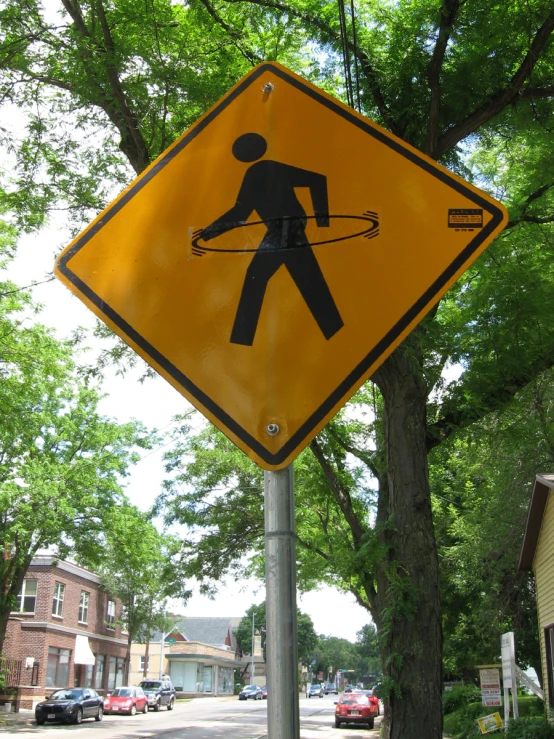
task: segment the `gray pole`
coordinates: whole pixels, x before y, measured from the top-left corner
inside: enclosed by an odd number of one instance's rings
[[[293,477],[292,464],[281,471],[264,471],[265,504],[266,601],[267,628],[266,645],[268,688],[268,739],[299,739],[298,647],[297,643],[295,525]]]
[[[255,684],[254,680],[255,670],[255,644],[254,646],[255,638],[255,613],[253,613],[252,618],[252,644],[251,648],[252,650],[251,655],[252,659],[251,666],[251,678],[250,683]]]

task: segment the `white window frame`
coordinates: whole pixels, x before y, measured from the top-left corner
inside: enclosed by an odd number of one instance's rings
[[[15,613],[25,613],[34,614],[36,610],[36,603],[38,592],[38,580],[35,578],[25,578],[21,590],[17,597],[19,602],[16,608]],[[23,610],[25,605],[25,598],[29,598],[34,597],[34,607],[32,611],[30,609],[29,611]],[[26,595],[27,585],[28,582],[32,582],[36,583],[34,596],[32,595]]]
[[[141,655],[139,659],[139,671],[142,672],[144,671],[144,667],[145,655]],[[148,659],[147,666],[146,670],[149,671],[150,669],[150,655],[148,655]]]
[[[52,617],[63,618],[63,607],[65,592],[65,584],[57,581],[55,583],[52,610]]]
[[[86,591],[81,591],[80,596],[78,619],[78,623],[88,624],[88,613],[89,605],[90,593]]]
[[[116,605],[114,600],[108,599],[107,603],[106,616],[106,625],[108,629],[115,630],[115,621]]]

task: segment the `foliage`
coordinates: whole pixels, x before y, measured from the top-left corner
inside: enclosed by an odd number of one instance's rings
[[[253,615],[255,634],[260,635],[263,654],[265,661],[266,647],[266,606],[265,601],[257,605],[252,605],[241,620],[235,632],[238,646],[243,654],[252,654],[252,633]],[[316,644],[317,638],[311,617],[297,609],[298,656],[300,663],[306,663]]]
[[[448,674],[464,677],[470,674],[475,665],[495,661],[499,655],[499,634],[514,630],[517,644],[516,655],[522,667],[532,665],[541,676],[535,600],[534,580],[529,573],[518,572],[518,562],[531,488],[536,473],[551,468],[554,463],[553,425],[554,387],[552,370],[539,376],[515,397],[502,413],[491,414],[470,431],[459,434],[432,454],[430,468],[431,488],[434,493],[434,513],[442,559],[442,594],[444,606],[445,666]]]
[[[332,636],[320,635],[317,641],[317,645],[313,653],[312,659],[316,659],[316,664],[310,668],[313,673],[323,672],[327,676],[331,667],[334,674],[338,670],[353,670],[357,678],[361,677],[359,651],[356,645],[346,639]]]
[[[507,731],[505,735],[507,739],[554,739],[554,728],[545,717],[534,717],[530,718],[522,718],[515,720],[511,720]]]
[[[490,709],[484,708],[480,700],[457,709],[451,713],[445,715],[444,723],[445,733],[453,739],[471,739],[482,735],[478,726],[477,719],[487,714]],[[513,731],[517,731],[517,725],[522,722],[526,726],[542,726],[544,721],[544,703],[534,696],[520,697],[518,702],[520,717],[518,721],[510,720],[510,727],[513,723],[516,727]],[[502,716],[503,708],[499,709]],[[543,737],[539,732],[538,737]],[[535,736],[531,733],[530,737]]]
[[[411,739],[422,722],[433,739],[441,735],[440,692],[440,608],[437,549],[433,535],[426,454],[451,438],[453,445],[436,464],[450,465],[455,459],[457,442],[471,455],[471,439],[455,436],[508,407],[520,391],[554,364],[553,196],[551,123],[554,10],[543,0],[512,3],[422,0],[358,1],[356,45],[350,21],[346,30],[358,70],[362,111],[432,157],[501,196],[510,206],[510,226],[374,375],[375,385],[361,391],[349,413],[339,416],[297,461],[300,585],[311,588],[319,577],[352,594],[371,614],[380,631],[380,648],[390,696],[390,737]],[[15,225],[26,229],[40,224],[51,207],[70,207],[75,224],[106,201],[112,186],[143,170],[166,145],[259,59],[277,59],[341,95],[338,61],[342,53],[336,4],[323,0],[190,1],[149,0],[138,15],[132,0],[63,0],[64,12],[48,15],[36,0],[4,0],[0,11],[2,75],[1,100],[26,112],[23,134],[2,134],[15,164],[3,179]],[[210,434],[180,443],[181,454],[200,454],[199,467],[191,457],[168,459],[173,477],[165,499],[175,520],[197,528],[185,543],[185,570],[209,591],[225,571],[238,571],[241,556],[252,547],[261,572],[261,473],[230,453],[222,440]],[[451,580],[455,562],[470,564],[470,537],[461,517],[447,510],[439,522],[442,553],[448,552],[443,582]],[[446,596],[448,635],[460,638],[453,625],[467,586],[455,584]],[[505,600],[510,588],[509,578],[492,595],[489,605]],[[449,382],[441,374],[452,364],[462,369],[459,379]],[[476,514],[481,488],[463,504]],[[434,476],[435,499],[439,496],[447,474]],[[130,352],[117,347],[111,356],[125,364]],[[505,476],[497,479],[505,496],[511,491]],[[229,503],[219,495],[218,486],[229,487]],[[508,560],[493,575],[502,577],[508,570]],[[208,468],[209,455],[221,471]],[[476,589],[467,601],[474,609]],[[518,616],[511,602],[510,620]],[[184,488],[196,480],[201,488]]]
[[[477,686],[470,684],[469,685],[457,686],[453,687],[453,689],[444,693],[443,698],[443,713],[447,714],[466,706],[481,699],[481,692]]]
[[[130,465],[139,459],[135,447],[148,445],[148,438],[139,423],[117,424],[101,416],[97,409],[100,396],[97,390],[79,381],[69,345],[55,339],[51,331],[28,320],[26,312],[33,308],[29,298],[10,283],[0,285],[0,445],[0,538],[7,556],[0,564],[0,648],[3,641],[7,618],[14,606],[26,571],[35,553],[40,549],[51,548],[61,557],[73,556],[92,565],[98,562],[102,554],[102,531],[115,509],[125,499],[121,485]]]
[[[147,515],[128,503],[120,506],[106,525],[105,534],[105,554],[98,570],[106,590],[121,600],[124,612],[118,617],[128,635],[128,649],[125,680],[128,683],[132,642],[146,642],[154,629],[167,624],[166,607],[167,597],[187,598],[189,594],[174,567],[174,561],[178,551],[178,543],[173,537],[160,533]]]

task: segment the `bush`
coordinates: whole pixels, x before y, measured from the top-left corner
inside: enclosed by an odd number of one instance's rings
[[[529,718],[520,718],[516,720],[512,719],[509,723],[508,730],[505,735],[505,739],[554,739],[554,727],[551,726],[546,718],[542,717],[531,717]]]
[[[482,735],[478,726],[477,719],[489,713],[493,713],[495,709],[486,709],[479,701],[462,707],[445,716],[444,723],[445,734],[455,739],[473,739]],[[509,726],[510,732],[520,730],[518,725],[523,724],[525,730],[534,731],[544,731],[544,702],[533,696],[519,697],[519,711],[521,718],[516,721],[512,719]],[[506,739],[554,739],[554,733],[503,734],[492,734],[491,736],[501,736]],[[503,718],[503,707],[497,709]]]
[[[443,714],[449,714],[456,710],[475,702],[480,701],[481,697],[481,693],[478,687],[471,684],[462,686],[458,686],[443,694]]]

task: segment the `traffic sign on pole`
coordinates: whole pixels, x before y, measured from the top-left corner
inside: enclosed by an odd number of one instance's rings
[[[497,202],[393,135],[276,63],[265,63],[255,68],[150,166],[61,254],[55,272],[94,312],[265,470],[284,468],[387,357],[501,230],[508,216]]]

